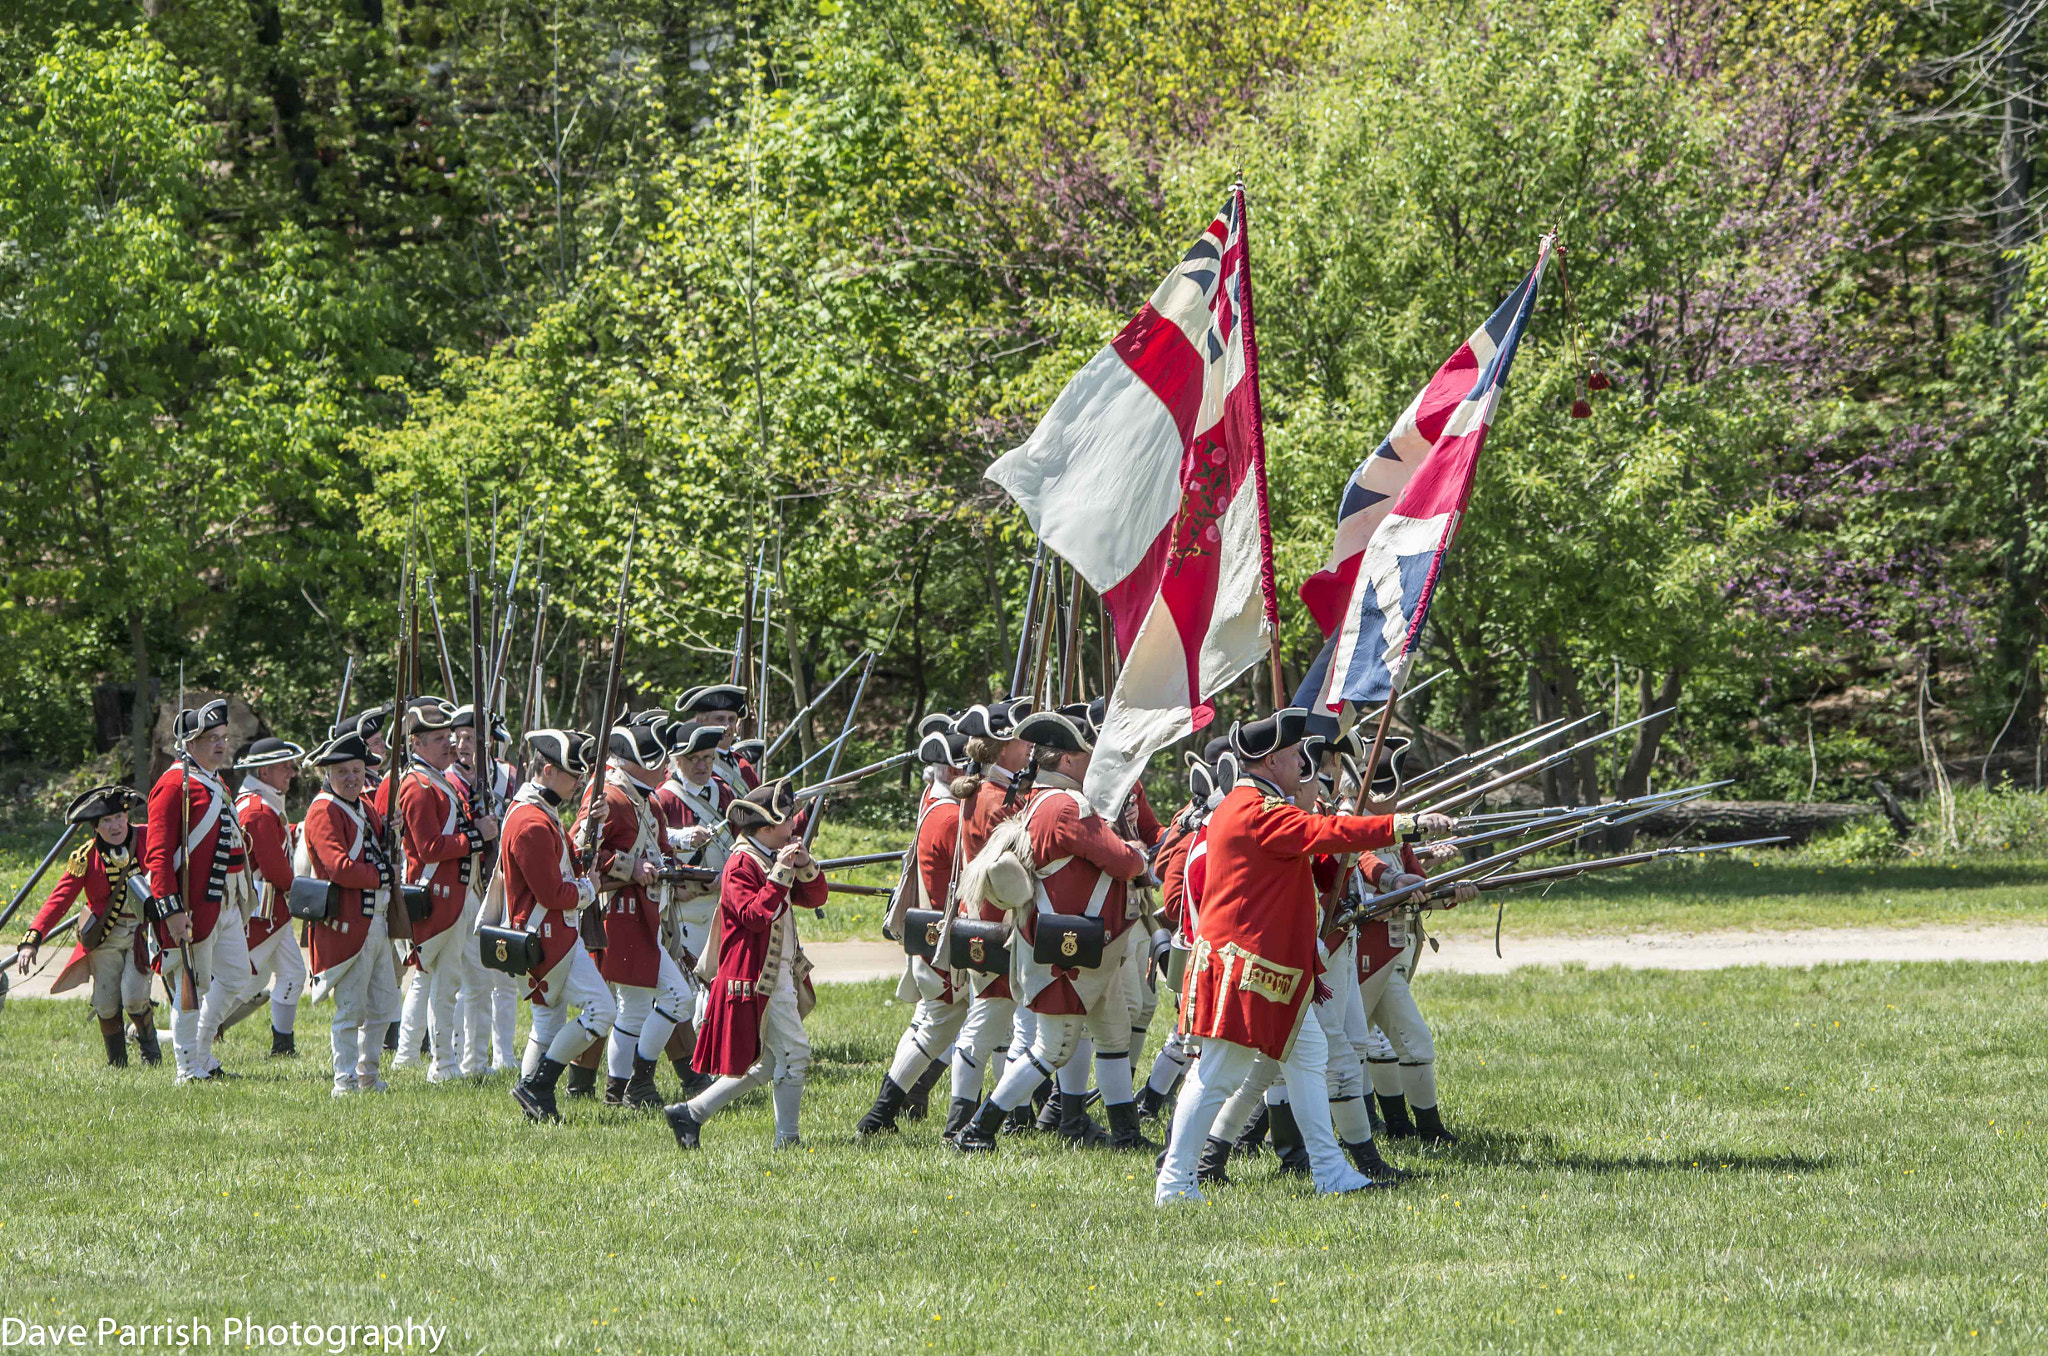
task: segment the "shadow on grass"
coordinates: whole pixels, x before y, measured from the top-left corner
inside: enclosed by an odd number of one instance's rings
[[[1822,867],[1707,859],[1664,864],[1609,876],[1595,875],[1559,884],[1546,895],[1548,899],[1583,898],[1639,897],[1645,888],[1707,899],[1749,899],[1761,895],[1785,897],[1883,889],[1902,891],[1947,891],[2048,884],[2048,862],[2037,859],[1987,860],[1978,858],[1954,864],[1902,863],[1860,867]]]
[[[1597,1174],[1660,1172],[1784,1175],[1817,1173],[1831,1166],[1828,1158],[1794,1153],[1764,1154],[1678,1147],[1665,1154],[1639,1153],[1611,1156],[1560,1151],[1549,1136],[1480,1131],[1465,1132],[1457,1146],[1403,1155],[1403,1166],[1433,1163],[1458,1163],[1531,1172],[1564,1171]]]

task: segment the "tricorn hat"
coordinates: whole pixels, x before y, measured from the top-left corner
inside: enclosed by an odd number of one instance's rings
[[[546,761],[574,776],[584,776],[590,772],[595,740],[584,732],[555,729],[540,729],[527,732],[525,739],[526,747]]]
[[[1187,765],[1187,783],[1191,799],[1198,805],[1205,805],[1216,790],[1216,776],[1207,765],[1190,753]]]
[[[743,712],[746,707],[746,692],[744,688],[730,684],[712,684],[689,689],[679,696],[676,706],[676,714],[683,717],[715,711]]]
[[[1308,713],[1304,708],[1291,707],[1281,709],[1269,717],[1249,723],[1236,722],[1228,735],[1231,749],[1246,761],[1255,761],[1282,749],[1301,743],[1306,731]]]
[[[666,750],[672,756],[688,756],[716,749],[725,731],[718,725],[691,721],[671,723],[664,732]]]
[[[726,811],[727,822],[736,830],[742,833],[787,822],[797,814],[798,802],[790,778],[782,778],[764,784],[729,804]]]
[[[628,715],[619,723],[624,725],[641,726],[660,726],[669,719],[669,712],[664,708],[655,707]]]
[[[1016,726],[1015,737],[1029,742],[1038,747],[1055,749],[1067,753],[1089,753],[1094,749],[1089,732],[1063,711],[1039,711],[1024,717]]]
[[[424,731],[443,730],[453,728],[457,708],[445,698],[429,695],[414,698],[407,706],[404,721],[404,731],[408,735]]]
[[[76,797],[65,810],[65,821],[72,824],[92,824],[105,817],[144,806],[147,800],[136,791],[124,785],[107,784],[95,787]]]
[[[305,758],[306,750],[293,743],[276,737],[267,737],[254,741],[243,753],[241,759],[234,764],[234,770],[245,771],[288,763],[297,763]]]
[[[935,766],[962,766],[967,760],[966,747],[967,735],[935,730],[924,736],[919,745],[918,758],[923,763]]]
[[[767,746],[766,741],[756,738],[736,741],[731,745],[730,752],[735,758],[757,766],[765,757]]]
[[[666,757],[668,750],[661,730],[654,727],[642,725],[615,726],[611,731],[608,747],[611,755],[643,767],[658,767]]]
[[[451,728],[476,728],[476,712],[471,704],[464,704],[455,708]],[[491,744],[501,744],[509,741],[509,732],[503,721],[494,713],[487,713]]]
[[[332,725],[329,731],[330,738],[349,733],[358,733],[366,739],[373,737],[381,731],[388,721],[391,713],[391,704],[387,703],[355,713]]]
[[[935,733],[946,734],[952,732],[955,724],[955,718],[944,711],[936,711],[927,714],[919,720],[916,730],[921,739]]]
[[[196,736],[210,730],[225,727],[228,723],[228,702],[224,699],[216,699],[195,710],[189,709],[180,711],[175,719],[173,729],[174,742],[180,747]]]
[[[373,761],[364,736],[356,731],[350,730],[336,735],[312,751],[306,758],[308,765],[316,767],[327,767],[351,761],[361,761],[367,764]]]

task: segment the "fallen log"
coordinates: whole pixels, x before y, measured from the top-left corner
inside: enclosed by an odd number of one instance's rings
[[[1753,801],[1692,801],[1661,809],[1637,822],[1636,829],[1644,836],[1663,838],[1678,836],[1705,842],[1728,842],[1783,834],[1796,844],[1855,820],[1885,815],[1878,804]]]

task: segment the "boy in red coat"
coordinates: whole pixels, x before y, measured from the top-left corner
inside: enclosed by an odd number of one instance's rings
[[[667,1105],[664,1113],[681,1147],[696,1148],[703,1123],[741,1094],[772,1079],[777,1149],[799,1144],[798,1115],[811,1052],[801,1021],[812,1000],[808,963],[798,942],[792,907],[818,909],[827,902],[828,885],[800,838],[795,793],[786,778],[749,792],[727,809],[728,821],[740,837],[725,867],[714,943],[700,963],[700,976],[715,967],[705,1021],[696,1045],[695,1064],[700,1071],[719,1075],[718,1081],[690,1101]]]
[[[399,1004],[394,957],[389,928],[394,873],[385,853],[384,821],[365,793],[370,749],[362,735],[350,731],[328,741],[309,756],[308,765],[320,769],[325,783],[306,811],[295,866],[305,875],[339,886],[333,912],[325,919],[308,923],[305,929],[313,978],[309,994],[313,1002],[331,994],[335,1005],[330,1030],[334,1097],[388,1090],[378,1073],[384,1033]]]
[[[1261,722],[1234,726],[1229,737],[1241,775],[1207,822],[1206,881],[1183,1000],[1185,1024],[1200,1043],[1200,1053],[1176,1109],[1169,1144],[1158,1175],[1155,1203],[1202,1200],[1195,1179],[1197,1162],[1219,1110],[1262,1054],[1282,1064],[1318,1193],[1358,1191],[1377,1184],[1347,1163],[1329,1121],[1326,1042],[1321,1024],[1309,1017],[1320,969],[1317,946],[1321,917],[1312,859],[1319,854],[1354,852],[1455,830],[1445,815],[1350,816],[1310,814],[1296,804],[1311,773],[1301,749],[1308,717],[1300,708],[1288,708]]]
[[[91,834],[69,857],[64,872],[29,927],[15,954],[19,972],[28,974],[44,937],[82,900],[81,934],[51,990],[60,994],[90,978],[92,1006],[99,1023],[110,1067],[128,1066],[122,1014],[125,1010],[135,1027],[139,1049],[148,1065],[160,1063],[143,935],[138,926],[139,909],[130,895],[129,880],[141,873],[142,829],[131,826],[127,812],[144,804],[140,794],[122,785],[104,785],[85,792],[67,808],[67,823],[87,826]],[[84,939],[89,927],[96,934],[90,944]]]

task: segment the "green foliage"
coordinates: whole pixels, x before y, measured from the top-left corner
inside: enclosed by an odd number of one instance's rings
[[[1901,855],[1901,847],[1891,826],[1880,818],[1854,820],[1831,832],[1817,837],[1805,846],[1804,857],[1819,866],[1848,866],[1880,863],[1895,860]]]

